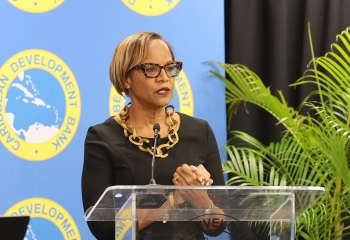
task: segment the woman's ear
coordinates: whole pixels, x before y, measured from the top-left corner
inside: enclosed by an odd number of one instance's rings
[[[124,88],[126,89],[130,89],[131,88],[130,81],[129,77],[128,76],[124,82]]]

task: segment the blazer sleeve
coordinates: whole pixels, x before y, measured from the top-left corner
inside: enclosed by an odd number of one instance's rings
[[[207,136],[206,140],[207,140],[206,144],[207,148],[207,157],[204,166],[211,175],[211,178],[214,180],[213,185],[217,186],[221,186],[225,185],[223,173],[221,160],[215,136],[212,129],[208,123],[209,122],[205,121],[205,124]]]
[[[109,145],[102,140],[101,135],[96,127],[89,127],[84,144],[84,162],[82,172],[81,184],[82,192],[82,197],[84,212],[95,204],[106,188],[112,185],[113,177],[113,173],[111,161],[111,151]],[[104,222],[96,221],[88,221],[87,223],[90,230],[97,239],[114,239],[114,221],[108,221]]]

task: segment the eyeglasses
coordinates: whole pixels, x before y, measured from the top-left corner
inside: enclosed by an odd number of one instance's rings
[[[155,78],[159,76],[162,69],[164,69],[165,72],[168,77],[177,77],[182,69],[182,62],[171,62],[166,64],[163,66],[158,65],[160,64],[152,63],[147,63],[139,64],[135,66],[128,71],[130,71],[133,69],[141,69],[144,75],[149,78]]]

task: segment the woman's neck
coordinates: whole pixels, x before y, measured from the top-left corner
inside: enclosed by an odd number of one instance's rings
[[[139,108],[132,105],[131,106],[129,110],[129,115],[128,124],[132,125],[135,129],[138,135],[141,136],[151,138],[154,136],[154,132],[153,127],[156,122],[160,125],[160,134],[162,137],[166,136],[169,130],[166,121],[167,116],[166,115],[165,107],[154,109]]]

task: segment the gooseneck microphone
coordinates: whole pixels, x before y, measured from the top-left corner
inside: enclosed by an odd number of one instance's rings
[[[151,172],[151,176],[150,185],[156,185],[156,183],[154,177],[154,171],[155,159],[157,143],[159,133],[160,129],[160,127],[159,123],[155,123],[153,127],[154,135],[154,144],[152,158],[152,163],[151,168],[152,168]]]
[[[151,209],[160,208],[164,203],[167,199],[167,197],[164,189],[161,189],[153,188],[153,185],[155,185],[157,185],[154,178],[154,171],[155,159],[157,143],[158,142],[160,127],[159,123],[155,123],[153,127],[154,133],[154,142],[152,158],[151,173],[151,179],[149,185],[152,185],[152,187],[151,188],[147,188],[143,190],[140,190],[138,196],[137,194],[136,202],[137,208],[142,209]]]

